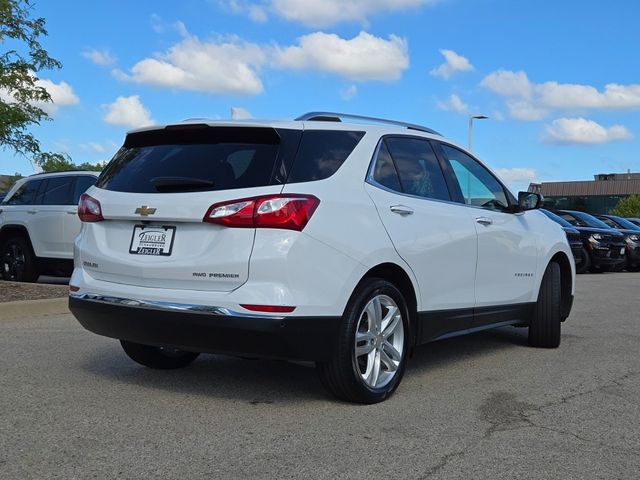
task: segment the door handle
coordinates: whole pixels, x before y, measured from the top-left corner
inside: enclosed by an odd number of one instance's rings
[[[38,210],[27,210],[27,213],[30,214],[34,214],[38,213]]]
[[[391,212],[398,214],[402,216],[407,216],[413,214],[414,212],[412,208],[402,205],[391,205],[390,208]]]
[[[491,225],[493,223],[492,219],[491,219],[487,217],[479,217],[474,220],[478,223],[485,226]]]
[[[67,211],[67,214],[73,215],[77,215],[77,210],[73,210],[75,211]]]

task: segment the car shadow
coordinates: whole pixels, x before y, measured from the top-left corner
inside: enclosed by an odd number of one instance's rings
[[[407,371],[409,375],[414,372],[424,373],[431,369],[441,368],[451,364],[493,353],[499,349],[521,348],[528,345],[528,328],[501,327],[472,334],[440,340],[416,347],[412,357],[407,366]]]
[[[116,383],[124,383],[150,389],[156,389],[183,394],[242,401],[253,404],[278,404],[303,402],[315,399],[322,400],[328,398],[312,365],[267,359],[245,359],[231,356],[203,354],[192,364],[185,368],[173,370],[156,370],[141,366],[128,358],[118,344],[98,348],[89,356],[85,357],[81,366],[86,372]]]
[[[314,400],[323,401],[330,397],[323,388],[312,364],[265,359],[245,359],[231,356],[202,354],[193,364],[183,369],[171,370],[156,370],[140,366],[128,358],[116,342],[93,350],[92,354],[84,358],[81,367],[86,372],[115,383],[123,383],[149,389],[156,389],[183,394],[242,401],[252,404],[281,404],[306,402]],[[517,348],[527,344],[527,330],[506,327],[498,329],[447,339],[421,346],[416,348],[407,368],[407,375],[426,373],[431,370],[490,354],[498,349]]]

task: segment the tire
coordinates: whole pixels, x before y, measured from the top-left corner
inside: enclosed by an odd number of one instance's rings
[[[26,282],[34,282],[38,280],[39,274],[37,266],[36,258],[28,241],[23,237],[13,237],[8,239],[2,244],[1,251],[1,264],[0,266],[2,278],[7,281]]]
[[[576,268],[576,272],[577,274],[581,274],[585,273],[590,270],[592,262],[588,251],[583,247],[581,253],[581,261],[580,265]]]
[[[538,297],[530,323],[528,335],[528,342],[530,346],[545,348],[556,348],[560,345],[561,337],[561,274],[559,264],[552,262],[548,266],[545,272],[541,285]]]
[[[372,278],[364,281],[353,294],[343,316],[332,360],[317,365],[319,376],[326,389],[340,399],[363,404],[373,404],[385,400],[396,390],[403,376],[410,347],[409,322],[409,312],[403,295],[394,285],[382,279]]]
[[[120,340],[122,347],[127,355],[136,362],[147,367],[155,369],[174,369],[186,367],[194,361],[199,355],[199,353],[193,352],[189,352],[167,347],[159,347],[146,345]]]

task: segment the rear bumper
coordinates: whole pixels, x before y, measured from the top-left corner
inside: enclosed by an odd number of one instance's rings
[[[304,317],[253,315],[244,316],[227,310],[210,307],[163,305],[157,303],[153,305],[131,300],[106,297],[72,296],[68,297],[70,310],[83,327],[96,334],[143,344],[174,347],[189,351],[243,355],[313,361],[325,361],[331,358],[338,336],[340,317]]]

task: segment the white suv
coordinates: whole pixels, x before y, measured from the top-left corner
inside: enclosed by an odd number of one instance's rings
[[[98,173],[89,171],[74,171],[33,175],[19,180],[10,190],[0,205],[0,275],[4,280],[34,282],[42,273],[69,276],[73,268],[73,242],[80,230],[80,222],[77,216],[77,206],[81,194],[96,182]]]
[[[500,180],[471,154],[427,128],[399,122],[322,112],[308,114],[290,122],[240,122],[196,121],[133,131],[97,181],[80,200],[79,215],[84,224],[75,244],[75,268],[70,283],[70,309],[83,326],[96,333],[121,340],[124,350],[133,360],[155,369],[184,367],[203,352],[315,361],[325,387],[336,396],[355,402],[374,403],[386,399],[398,385],[413,347],[433,340],[505,325],[528,326],[531,346],[558,347],[561,323],[568,317],[573,302],[575,266],[563,229],[535,209],[542,197],[522,191],[517,201]]]

